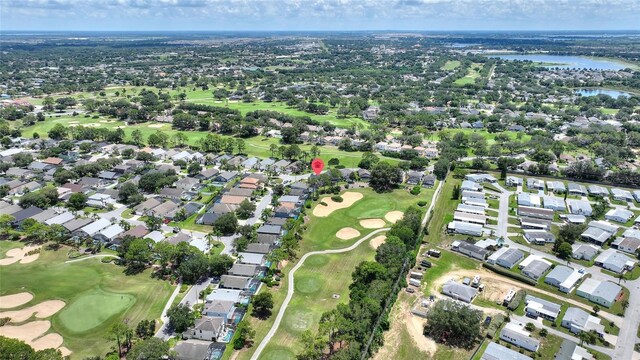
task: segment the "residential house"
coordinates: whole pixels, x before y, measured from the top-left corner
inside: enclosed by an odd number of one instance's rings
[[[599,248],[591,244],[575,243],[572,246],[572,255],[573,259],[590,261],[599,253]]]
[[[573,214],[588,216],[591,216],[593,211],[591,205],[588,201],[584,200],[570,199],[566,199],[567,206],[570,213]]]
[[[541,317],[546,320],[555,321],[559,315],[561,311],[561,305],[530,295],[526,295],[525,300],[526,307],[525,308],[525,314],[535,317]]]
[[[219,317],[202,316],[202,317],[196,320],[194,326],[189,328],[182,335],[186,337],[192,339],[196,339],[216,342],[218,338],[223,335],[225,327],[224,320]]]
[[[556,211],[564,211],[566,210],[566,206],[564,200],[564,199],[553,196],[545,195],[543,198],[544,208],[546,209],[550,209]]]
[[[517,202],[519,206],[532,207],[541,207],[541,200],[540,196],[525,192],[524,192],[517,194]]]
[[[43,212],[44,210],[40,208],[35,206],[31,206],[31,207],[17,211],[10,215],[15,219],[11,222],[14,227],[18,227],[21,226],[22,222],[27,219],[31,218]]]
[[[630,191],[625,190],[616,188],[611,188],[611,192],[613,199],[620,201],[626,201],[628,202],[633,201],[634,196],[632,195]]]
[[[235,263],[232,267],[228,272],[229,275],[244,276],[253,277],[259,274],[260,272],[259,268],[257,265],[253,265],[241,264]]]
[[[537,190],[535,191],[544,190],[545,188],[545,184],[542,180],[534,178],[527,178],[527,189],[530,190]]]
[[[609,308],[619,299],[624,295],[622,287],[610,281],[601,281],[591,278],[586,278],[576,291],[576,295],[587,299],[590,301]]]
[[[530,351],[536,352],[540,346],[540,341],[532,337],[530,333],[522,328],[522,326],[512,322],[508,322],[502,329],[500,333],[500,339],[507,342]]]
[[[547,189],[552,192],[557,194],[564,193],[566,192],[566,188],[563,182],[559,181],[547,181]]]
[[[509,269],[513,268],[519,261],[523,259],[524,253],[517,249],[513,249],[509,248],[497,258],[495,262],[496,264]]]
[[[221,277],[219,286],[222,288],[241,290],[248,290],[251,284],[251,280],[252,278],[244,276],[222,275]]]
[[[503,346],[494,342],[489,342],[489,343],[481,357],[480,360],[532,360],[532,358],[528,356],[521,354],[518,352]]]
[[[569,307],[561,321],[561,326],[569,329],[572,333],[577,334],[581,333],[583,331],[594,331],[601,336],[605,334],[604,327],[601,323],[601,319],[591,315],[587,312],[579,308],[573,307]]]
[[[557,265],[552,271],[548,273],[544,280],[545,283],[553,286],[558,288],[562,292],[566,293],[570,293],[583,276],[579,271],[569,267],[562,265]]]
[[[177,189],[180,189],[184,191],[192,191],[198,185],[200,181],[198,180],[199,179],[186,177],[176,181],[175,185]]]
[[[554,220],[554,211],[550,209],[539,208],[535,207],[527,206],[518,206],[517,211],[518,215],[532,218],[548,220]]]
[[[507,176],[505,182],[506,186],[515,187],[524,185],[523,184],[523,179],[518,177],[512,176]]]
[[[598,196],[605,197],[609,196],[609,192],[607,188],[597,185],[589,185],[588,190],[589,194],[593,196]]]
[[[549,231],[551,227],[551,221],[547,220],[538,219],[527,217],[520,217],[519,219],[522,229],[531,229],[544,230]]]
[[[621,223],[625,223],[632,219],[633,215],[635,214],[631,211],[626,209],[616,207],[609,210],[605,215],[605,219],[612,221],[615,221]]]
[[[221,289],[217,288],[216,292],[228,292],[221,295],[225,297],[228,295],[232,298],[227,300],[222,299],[218,299],[218,296],[213,297],[207,296],[207,300],[205,306],[203,310],[203,314],[207,316],[214,317],[218,317],[222,319],[224,323],[228,323],[232,318],[234,311],[235,313],[236,308],[235,304],[239,302],[235,297],[235,296],[239,296],[239,290]]]
[[[612,243],[612,247],[621,251],[631,254],[636,255],[640,247],[640,238],[632,237],[631,236],[627,237],[619,237]]]
[[[523,230],[523,234],[526,240],[530,243],[539,245],[543,245],[549,243],[554,243],[556,239],[555,235],[549,231],[542,230],[528,229]]]
[[[125,231],[119,224],[115,224],[107,227],[101,230],[96,234],[92,237],[96,240],[104,243],[108,243],[114,240],[121,234]]]
[[[477,293],[477,289],[470,286],[464,285],[451,280],[443,285],[442,293],[455,299],[461,301],[469,303],[476,297]]]
[[[465,241],[455,241],[452,245],[452,249],[468,256],[475,259],[483,261],[485,260],[488,254],[487,250],[476,245]]]
[[[482,236],[484,231],[482,225],[475,224],[458,221],[453,221],[449,223],[447,228],[448,232],[474,236]]]
[[[68,231],[73,234],[74,233],[78,231],[82,228],[88,225],[93,222],[93,220],[86,218],[78,218],[62,223],[62,226]]]
[[[636,261],[612,248],[610,248],[603,251],[595,260],[595,264],[603,268],[620,274],[626,271],[631,271],[635,265]]]
[[[587,188],[583,185],[575,183],[568,183],[568,193],[572,195],[581,196],[587,196],[588,194]]]
[[[582,347],[577,345],[575,342],[564,339],[558,351],[553,358],[556,360],[592,360],[593,356],[588,350]]]
[[[111,225],[110,221],[102,218],[87,225],[76,231],[73,235],[80,237],[92,237],[105,228]]]
[[[468,180],[463,180],[460,189],[463,191],[481,192],[483,190],[483,186],[476,182]],[[484,198],[484,194],[481,195],[483,196],[476,196],[479,197]]]
[[[134,214],[141,216],[145,215],[151,210],[158,206],[162,203],[161,201],[155,198],[149,198],[143,202],[133,208],[134,212]]]

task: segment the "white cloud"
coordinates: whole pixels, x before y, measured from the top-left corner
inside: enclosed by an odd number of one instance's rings
[[[5,29],[27,28],[38,28],[41,23],[52,28],[74,26],[88,29],[97,26],[108,30],[117,24],[120,30],[152,29],[149,17],[166,20],[165,26],[183,29],[237,30],[242,29],[294,30],[309,29],[423,29],[428,30],[477,29],[562,29],[598,27],[603,28],[639,28],[640,0],[634,0],[0,0],[0,26]],[[106,20],[98,23],[88,22],[89,18]],[[205,20],[220,20],[211,25]],[[76,14],[70,18],[71,10]]]

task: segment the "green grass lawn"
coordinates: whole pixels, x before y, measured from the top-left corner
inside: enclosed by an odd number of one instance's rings
[[[485,129],[443,129],[442,131],[447,133],[451,136],[458,132],[461,132],[467,135],[474,133],[482,135],[486,140],[489,145],[496,143],[495,138],[498,133],[490,133]],[[527,134],[518,132],[509,131],[505,131],[500,133],[509,136],[511,140],[517,140],[519,135],[521,141],[526,142],[530,140],[531,136]],[[499,179],[499,172],[497,176]]]
[[[441,243],[443,232],[446,225],[447,225],[445,217],[448,215],[453,214],[457,206],[458,200],[452,200],[453,187],[456,185],[460,185],[461,181],[450,176],[445,179],[445,182],[442,186],[442,190],[434,207],[433,214],[427,226],[428,232],[427,241],[432,244],[436,245]]]
[[[51,331],[61,334],[64,339],[64,345],[73,351],[71,359],[81,359],[90,355],[102,355],[111,349],[112,343],[107,340],[109,328],[116,322],[126,320],[134,328],[142,319],[158,319],[172,291],[172,287],[169,283],[151,278],[148,270],[141,274],[133,276],[123,275],[123,268],[112,264],[101,263],[99,259],[92,259],[74,263],[63,263],[68,260],[66,247],[56,251],[43,251],[38,259],[33,263],[8,266],[3,267],[0,295],[12,294],[27,291],[33,293],[34,299],[26,307],[46,300],[61,299],[67,304],[64,309],[50,318],[52,325]],[[8,248],[7,242],[1,241],[2,249]],[[11,242],[11,247],[22,246],[22,244]]]
[[[113,316],[122,312],[133,306],[136,300],[135,296],[128,294],[119,294],[111,292],[107,292],[99,288],[95,288],[84,293],[72,303],[64,308],[59,315],[60,322],[69,332],[78,333],[83,333],[98,326]]]
[[[469,84],[474,84],[476,80],[477,79],[481,76],[480,72],[482,69],[482,64],[474,63],[468,68],[467,69],[467,74],[463,77],[454,81],[454,84],[458,86],[463,86]]]
[[[441,69],[444,70],[453,70],[460,66],[461,64],[461,62],[457,60],[452,60],[448,61],[443,65]]]

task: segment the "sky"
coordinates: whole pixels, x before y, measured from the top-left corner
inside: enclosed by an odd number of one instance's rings
[[[385,30],[424,30],[441,31],[466,30],[640,30],[640,0],[0,0],[0,30],[34,30],[61,31],[71,30],[160,31],[164,30],[259,31],[297,31],[314,30],[318,31]]]

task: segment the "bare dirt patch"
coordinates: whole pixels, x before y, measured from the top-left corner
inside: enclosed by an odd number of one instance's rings
[[[0,309],[5,309],[17,307],[23,305],[27,303],[33,299],[33,294],[26,292],[14,294],[9,295],[0,296]]]
[[[147,126],[150,128],[161,128],[165,125],[163,124],[151,124]]]
[[[370,240],[370,246],[375,249],[376,249],[384,243],[386,239],[386,236],[384,235],[380,235]]]
[[[0,260],[0,266],[4,266],[19,262],[22,264],[30,263],[34,261],[39,257],[39,253],[31,255],[27,255],[30,251],[35,250],[40,248],[42,246],[26,246],[22,248],[18,248],[10,249],[6,254],[6,258]]]
[[[316,205],[313,211],[313,215],[319,217],[328,217],[332,213],[337,210],[347,208],[354,204],[357,201],[363,198],[363,194],[355,192],[346,192],[341,195],[343,202],[335,202],[329,197],[325,197],[320,200],[326,204],[326,206],[321,204]]]
[[[355,229],[350,227],[340,229],[336,234],[336,237],[342,240],[347,240],[355,238],[359,236],[360,232],[359,231]]]
[[[395,223],[403,217],[404,213],[401,211],[391,211],[385,214],[385,219],[390,222],[393,223]]]
[[[5,317],[11,318],[11,322],[16,323],[24,322],[30,318],[35,315],[38,318],[45,318],[49,317],[53,315],[62,309],[65,305],[64,301],[58,300],[48,300],[27,308],[22,309],[13,311],[9,311],[0,313],[0,318]]]
[[[376,229],[383,228],[386,224],[384,220],[380,219],[367,219],[363,220],[360,220],[360,224],[363,228],[368,229]]]

